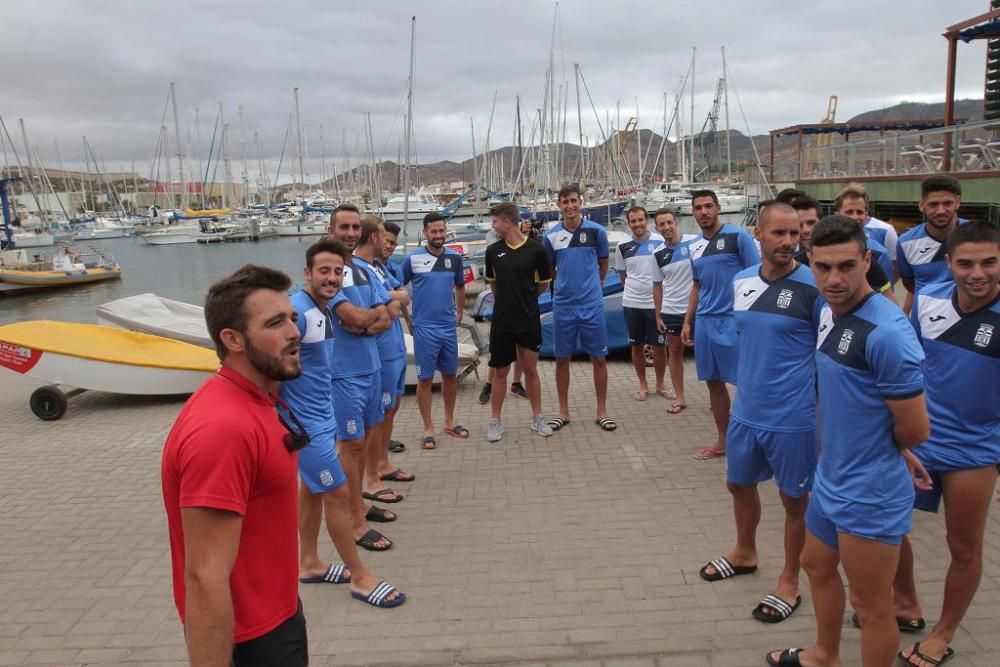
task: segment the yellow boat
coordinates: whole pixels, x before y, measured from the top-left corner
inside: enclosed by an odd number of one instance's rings
[[[213,217],[218,217],[228,215],[232,213],[233,209],[229,208],[225,209],[215,209],[197,210],[186,208],[184,211],[184,216],[188,218]]]
[[[54,255],[31,261],[23,250],[9,251],[0,254],[0,282],[37,288],[62,287],[111,280],[120,279],[122,271],[114,258],[99,252],[82,254],[58,245]],[[93,261],[87,262],[87,257],[97,258]]]
[[[0,326],[0,366],[16,373],[50,382],[56,386],[41,387],[32,394],[29,404],[35,415],[44,420],[59,419],[65,412],[69,397],[86,390],[139,395],[164,395],[192,393],[219,368],[219,361],[213,350],[170,339],[107,326],[40,320],[23,322]]]

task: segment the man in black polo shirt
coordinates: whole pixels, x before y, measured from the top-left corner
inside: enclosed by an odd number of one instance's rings
[[[519,211],[513,203],[505,202],[491,208],[492,226],[500,240],[488,246],[485,258],[486,280],[491,283],[495,298],[490,335],[490,367],[497,370],[491,397],[492,416],[487,433],[487,442],[498,442],[503,436],[502,407],[506,392],[506,380],[510,365],[516,361],[520,364],[533,415],[531,429],[546,438],[553,433],[541,412],[540,383],[537,371],[537,360],[542,341],[541,328],[537,298],[548,287],[549,269],[547,256],[542,245],[522,233],[519,223]]]

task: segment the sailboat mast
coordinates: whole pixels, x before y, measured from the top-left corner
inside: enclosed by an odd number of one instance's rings
[[[723,70],[725,116],[727,168],[727,181],[731,186],[732,180],[731,143],[729,114],[728,97],[728,74],[726,62],[725,50],[724,45],[721,49]]]
[[[407,107],[406,124],[404,140],[405,148],[404,197],[404,238],[408,240],[409,206],[409,197],[411,184],[410,179],[412,132],[413,96],[415,61],[415,14],[411,19],[411,32],[410,55],[407,96]]]
[[[691,81],[690,96],[690,116],[689,120],[690,126],[689,148],[690,170],[691,181],[695,181],[695,165],[694,136],[694,109],[695,87],[695,74],[696,52],[696,47],[692,47]]]
[[[296,86],[293,91],[295,118],[297,137],[297,154],[299,169],[300,186],[304,189],[305,183],[305,176],[303,158],[303,146],[299,108],[298,88]]]
[[[241,173],[242,204],[247,204],[249,201],[248,192],[249,194],[249,178],[246,160],[246,140],[245,125],[244,108],[240,104],[238,111],[240,126]]]
[[[170,93],[173,115],[176,147],[179,172],[179,176],[181,184],[181,209],[186,208],[188,203],[187,198],[187,189],[185,179],[182,148],[175,91],[175,82],[170,82]]]

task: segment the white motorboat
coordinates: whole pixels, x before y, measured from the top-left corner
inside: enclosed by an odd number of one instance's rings
[[[52,247],[55,243],[55,237],[52,233],[41,231],[35,231],[22,228],[14,228],[13,237],[14,247],[18,249]],[[0,233],[3,233],[4,240],[7,241],[6,234],[0,226]]]

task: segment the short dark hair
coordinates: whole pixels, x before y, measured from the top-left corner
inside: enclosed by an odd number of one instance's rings
[[[377,234],[382,223],[382,217],[374,215],[364,215],[361,219],[361,233],[359,238],[358,245],[363,245],[368,243],[373,236]]]
[[[579,185],[575,183],[571,183],[562,186],[558,192],[557,201],[572,194],[575,194],[582,199],[582,194]]]
[[[664,207],[655,211],[653,215],[654,222],[660,215],[668,214],[674,217],[675,222],[677,217],[675,212],[671,208]]]
[[[445,216],[439,212],[431,212],[425,215],[423,219],[423,228],[426,229],[428,225],[434,222],[439,221],[446,221]]]
[[[393,222],[384,222],[383,227],[385,231],[398,237],[401,231],[401,229],[399,225]]]
[[[314,243],[307,249],[306,256],[306,266],[311,269],[316,255],[325,252],[338,255],[344,260],[345,266],[349,264],[351,259],[351,254],[342,243],[329,237],[325,237]]]
[[[960,245],[966,243],[989,243],[1000,245],[1000,228],[981,222],[969,222],[957,226],[948,237],[946,241],[946,251],[949,255]]]
[[[626,211],[626,221],[629,215],[634,212],[638,211],[642,212],[644,217],[648,218],[649,216],[647,209],[644,206],[635,205],[631,207]]]
[[[515,223],[519,221],[520,216],[520,212],[516,204],[509,202],[500,202],[490,207],[489,212],[490,216],[503,218],[509,222]]]
[[[220,334],[223,329],[231,329],[243,333],[247,330],[248,315],[245,306],[246,299],[255,291],[261,289],[268,289],[280,292],[287,292],[291,285],[291,280],[288,275],[280,271],[266,267],[251,264],[247,264],[210,286],[205,302],[204,313],[209,334],[214,344],[220,361],[226,358],[228,351],[221,340]]]
[[[344,211],[355,213],[361,215],[360,209],[356,205],[348,203],[342,203],[335,207],[331,213],[330,221],[332,225],[335,221],[338,213]]]
[[[698,190],[692,191],[691,196],[691,200],[693,205],[694,200],[699,198],[706,197],[710,197],[713,201],[716,206],[718,206],[719,202],[717,194],[714,190],[708,189],[702,189]]]
[[[924,198],[933,193],[938,192],[948,192],[958,197],[961,197],[961,185],[959,181],[952,176],[945,174],[935,174],[924,179],[921,184],[921,197]]]
[[[815,210],[818,216],[822,216],[822,207],[818,200],[807,194],[803,194],[794,198],[791,204],[796,211]]]
[[[858,243],[863,255],[867,248],[867,238],[861,225],[846,215],[834,214],[823,217],[816,226],[813,231],[811,244],[813,248],[829,246],[852,242]]]
[[[773,213],[778,211],[795,214],[796,212],[794,208],[789,204],[785,202],[772,201],[761,210],[758,217],[758,225],[763,226],[770,218]]]
[[[778,202],[791,204],[796,199],[803,196],[808,196],[804,191],[794,188],[785,188],[776,195],[773,201]]]

